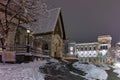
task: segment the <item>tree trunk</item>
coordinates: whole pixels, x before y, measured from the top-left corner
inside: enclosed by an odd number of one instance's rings
[[[5,64],[5,60],[6,54],[6,49],[2,49],[2,60],[3,64]]]
[[[6,54],[5,56],[6,52],[6,44],[5,46],[6,42],[6,40],[3,36],[0,40],[1,40],[2,48],[2,61],[5,65],[5,60]]]

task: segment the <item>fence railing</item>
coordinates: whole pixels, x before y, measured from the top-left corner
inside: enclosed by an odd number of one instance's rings
[[[11,46],[6,46],[7,51],[15,51],[16,55],[18,53],[27,53],[27,46],[25,45],[17,45],[13,46],[15,45],[9,45]],[[29,52],[33,54],[37,54],[48,55],[50,54],[50,50],[40,50],[35,48],[29,47]],[[2,48],[0,48],[0,51],[2,51]]]

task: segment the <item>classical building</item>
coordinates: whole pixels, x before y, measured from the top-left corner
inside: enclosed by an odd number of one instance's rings
[[[111,42],[112,38],[110,35],[105,35],[101,36],[98,36],[98,42],[86,43],[70,43],[69,46],[69,56],[73,56],[78,57],[81,62],[89,62],[96,63],[97,61],[97,63],[101,62],[102,63],[106,63],[107,61],[107,54],[108,50],[111,46]]]

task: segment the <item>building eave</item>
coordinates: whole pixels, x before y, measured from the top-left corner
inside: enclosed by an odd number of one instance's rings
[[[52,32],[48,32],[40,33],[33,33],[34,36],[46,35],[52,34],[54,32],[50,31]]]

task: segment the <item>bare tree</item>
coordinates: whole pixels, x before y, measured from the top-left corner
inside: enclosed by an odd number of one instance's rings
[[[3,12],[4,10],[2,18],[0,20],[1,33],[0,34],[0,39],[2,46],[2,52],[3,50],[2,57],[3,63],[5,63],[5,58],[6,48],[7,44],[6,46],[7,42],[8,33],[10,29],[10,24],[12,20],[16,17],[19,17],[17,16],[20,12],[20,10],[17,12],[11,12],[10,8],[8,7],[10,7],[10,3],[14,3],[13,2],[12,0],[3,0],[5,1],[1,0],[1,4],[3,7]],[[20,22],[21,21],[18,21],[18,25]],[[11,16],[10,17],[10,15],[11,15]]]
[[[42,0],[0,0],[0,5],[1,3],[4,7],[4,14],[1,19],[0,17],[0,28],[1,30],[0,35],[0,39],[2,46],[3,56],[2,54],[3,58],[3,63],[5,63],[5,59],[4,61],[5,57],[4,59],[5,55],[4,55],[6,52],[7,40],[6,40],[8,36],[8,33],[11,27],[10,28],[10,24],[14,18],[17,18],[18,21],[16,22],[17,26],[16,25],[17,29],[20,25],[20,24],[24,24],[23,23],[22,21],[21,23],[21,19],[24,15],[25,19],[24,23],[25,21],[25,23],[29,23],[32,26],[38,26],[42,17],[46,17],[46,14],[48,14],[47,11],[47,5],[45,3],[44,4]],[[11,14],[10,12],[11,10]]]
[[[108,53],[109,51],[109,55],[111,58],[112,59],[115,61],[117,61],[118,58],[120,58],[120,47],[118,46],[113,46],[109,49]]]

